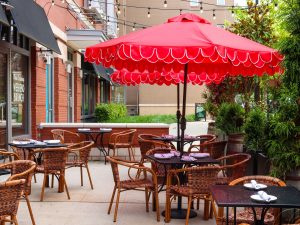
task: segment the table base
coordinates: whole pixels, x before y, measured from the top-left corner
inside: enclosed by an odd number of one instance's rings
[[[171,209],[171,218],[174,219],[186,219],[187,209]],[[195,211],[191,210],[190,213],[190,214],[189,218],[193,218],[197,216],[197,213]],[[165,211],[163,211],[162,214],[162,216],[165,216]]]

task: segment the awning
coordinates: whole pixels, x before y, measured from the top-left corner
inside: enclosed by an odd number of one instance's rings
[[[79,30],[71,29],[66,32],[67,34],[67,43],[73,48],[77,50],[84,49],[88,46],[102,42],[108,40],[108,37],[100,30],[83,29]]]
[[[4,10],[2,6],[0,4],[0,23],[4,24],[5,25],[9,26],[9,22],[8,21]]]
[[[9,2],[13,7],[11,10],[12,16],[19,33],[20,33],[29,38],[56,52],[56,53],[61,54],[60,50],[51,28],[47,17],[42,7],[41,7],[36,3],[32,0],[9,0]]]
[[[114,71],[114,70],[110,68],[106,68],[101,65],[99,65],[93,64],[94,69],[98,76],[99,76],[108,81],[111,81],[110,76]]]

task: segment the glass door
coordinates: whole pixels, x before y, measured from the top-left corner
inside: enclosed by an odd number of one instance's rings
[[[2,148],[6,148],[7,146],[7,72],[8,58],[7,54],[2,53],[0,52],[0,100],[0,149]]]
[[[53,72],[53,60],[51,57],[51,59],[47,61],[46,68],[46,122],[49,123],[54,122],[54,95],[53,90],[54,92],[53,85],[54,87]]]

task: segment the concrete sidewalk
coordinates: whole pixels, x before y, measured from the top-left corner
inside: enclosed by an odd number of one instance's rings
[[[144,192],[132,191],[122,192],[121,195],[117,221],[115,224],[113,220],[114,204],[111,215],[106,214],[114,185],[111,168],[110,164],[104,165],[104,161],[94,161],[90,163],[90,168],[95,190],[91,190],[86,172],[84,169],[84,187],[80,186],[80,168],[71,168],[66,171],[66,179],[69,189],[71,200],[68,200],[66,193],[57,193],[57,181],[54,189],[46,188],[44,198],[44,202],[39,202],[43,175],[37,175],[37,183],[32,182],[32,193],[30,197],[33,211],[37,225],[98,225],[108,225],[113,224],[132,225],[165,224],[163,215],[159,224],[156,220],[156,213],[152,211],[150,206],[150,213],[146,213]],[[30,225],[31,223],[26,203],[23,200],[20,205],[17,217],[19,221],[19,225]],[[214,225],[216,219],[211,219],[207,221],[203,221],[203,205],[201,205],[197,218],[190,219],[189,225],[197,224]],[[161,192],[159,196],[161,212],[165,209],[165,192]],[[180,225],[185,224],[185,220],[177,220],[173,219],[169,224]],[[127,174],[127,170],[123,169],[120,172],[123,177]],[[184,198],[184,207],[187,201]],[[152,202],[149,203],[151,207]]]

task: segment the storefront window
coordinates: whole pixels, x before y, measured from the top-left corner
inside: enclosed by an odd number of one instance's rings
[[[6,111],[7,103],[7,99],[6,95],[7,91],[7,55],[2,53],[0,53],[0,100],[0,148],[6,148],[7,136],[7,116]]]
[[[94,114],[96,99],[95,100],[96,95],[95,88],[96,80],[95,76],[91,74],[87,74],[83,79],[83,91],[82,89],[83,97],[83,103],[82,101],[83,108],[82,115],[86,115],[85,116]]]
[[[13,53],[12,51],[11,58],[11,73],[12,89],[11,98],[12,104],[11,102],[12,124],[12,136],[16,136],[26,134],[28,133],[28,88],[27,89],[28,81],[27,79],[28,75],[28,67],[27,69],[28,61],[28,57],[25,56],[18,53]]]
[[[112,86],[112,93],[111,91],[112,95],[111,100],[113,103],[124,104],[125,104],[125,87],[123,86]]]
[[[105,80],[101,80],[100,83],[100,102],[103,103],[108,103],[109,101],[109,100],[110,84],[106,81]]]

